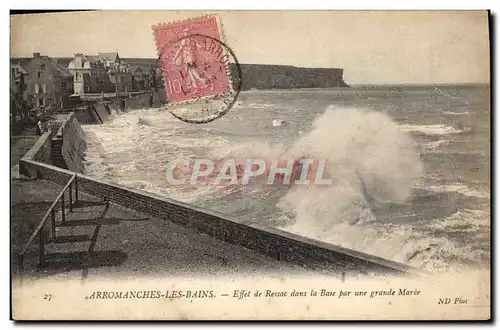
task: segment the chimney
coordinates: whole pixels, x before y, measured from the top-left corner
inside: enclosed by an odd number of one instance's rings
[[[33,57],[36,58],[40,57],[40,53],[36,52],[38,53],[33,53]]]

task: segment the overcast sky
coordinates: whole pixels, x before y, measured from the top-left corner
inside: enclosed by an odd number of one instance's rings
[[[348,84],[438,83],[489,83],[489,51],[488,18],[486,11],[467,12],[361,11],[287,11],[232,11],[218,13],[226,43],[232,48],[241,63],[283,64],[310,67],[322,67],[343,68],[345,80]],[[54,57],[71,56],[76,52],[91,54],[118,51],[121,57],[157,57],[151,27],[155,24],[199,16],[208,12],[146,11],[106,11],[100,12],[65,13],[11,16],[11,57],[32,56],[33,51]]]

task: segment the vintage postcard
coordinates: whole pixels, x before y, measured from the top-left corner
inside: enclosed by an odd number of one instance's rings
[[[491,320],[491,180],[490,175],[491,135],[489,11],[91,11],[11,15],[10,101],[11,167],[11,242],[12,320]]]

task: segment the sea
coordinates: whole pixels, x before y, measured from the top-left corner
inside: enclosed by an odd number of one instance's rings
[[[253,90],[241,92],[233,108],[224,116],[210,123],[198,125],[181,122],[163,109],[144,109],[113,113],[110,121],[100,125],[84,125],[88,143],[85,168],[87,174],[104,180],[147,191],[237,217],[243,223],[265,225],[370,254],[434,272],[459,272],[472,268],[489,269],[491,248],[490,147],[490,88],[486,85],[448,86],[364,86],[348,88],[284,90]],[[290,155],[326,159],[331,185],[302,185],[288,186],[255,184],[227,186],[214,184],[194,185],[172,185],[166,179],[166,170],[174,160],[195,158],[216,159],[227,157],[279,158]]]

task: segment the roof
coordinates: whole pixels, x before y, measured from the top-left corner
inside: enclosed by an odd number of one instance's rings
[[[56,71],[63,77],[72,77],[72,74],[67,70],[65,66],[59,63],[57,59],[52,58],[48,56],[40,56],[40,58],[44,60],[50,67],[51,69]],[[11,58],[10,60],[11,66],[14,65],[18,65],[22,68],[27,72],[25,68],[23,67],[28,67],[29,63],[35,58],[32,57],[28,57],[30,58]]]
[[[54,70],[58,71],[61,76],[64,77],[72,77],[72,74],[62,65],[57,62],[57,60],[47,57],[46,57],[50,65]]]
[[[96,63],[100,61],[100,60],[97,56],[89,55],[82,55],[83,61],[87,61]]]
[[[143,72],[151,73],[151,72],[154,68],[153,66],[149,65],[142,65],[140,66]]]
[[[108,60],[114,62],[116,62],[117,59],[119,59],[119,56],[117,52],[113,52],[115,53],[99,53],[97,56],[98,59],[101,60]]]
[[[11,63],[11,65],[10,66],[14,68],[18,68],[21,74],[27,74],[28,72],[21,64],[17,63]]]
[[[135,65],[131,65],[129,70],[130,70],[131,73],[135,73],[136,71],[140,69],[143,72],[148,72],[146,71],[145,71],[143,67]]]
[[[10,63],[13,64],[18,64],[22,66],[23,66],[31,60],[33,58],[26,57],[23,57],[19,58],[10,58]]]

